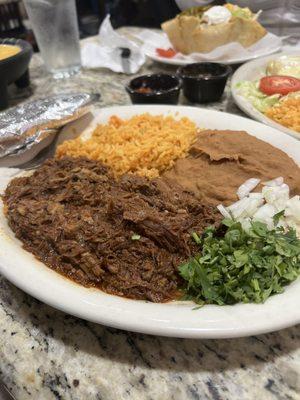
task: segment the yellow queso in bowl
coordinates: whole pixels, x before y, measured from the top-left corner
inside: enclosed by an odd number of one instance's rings
[[[1,61],[7,58],[11,57],[15,55],[21,51],[21,49],[19,46],[13,45],[4,44],[0,44],[0,61]]]

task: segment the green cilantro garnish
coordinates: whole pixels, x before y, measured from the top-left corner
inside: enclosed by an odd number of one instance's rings
[[[131,237],[131,240],[136,241],[136,240],[140,240],[141,236],[137,234],[133,234]]]
[[[265,301],[270,295],[282,292],[285,285],[295,280],[300,275],[300,242],[293,228],[286,232],[280,227],[271,230],[263,223],[257,221],[252,223],[250,230],[246,232],[239,223],[232,220],[226,219],[220,229],[209,227],[200,238],[192,235],[195,241],[199,244],[200,254],[194,256],[186,263],[179,267],[180,274],[185,282],[185,299],[193,300],[200,305],[207,303],[224,304],[233,304],[239,302],[247,303],[251,302],[260,303]]]
[[[285,210],[283,210],[277,213],[273,216],[274,225],[276,226],[281,218],[284,216]]]
[[[200,238],[196,232],[194,232],[193,231],[192,236],[196,244],[200,244],[201,243],[201,239]]]

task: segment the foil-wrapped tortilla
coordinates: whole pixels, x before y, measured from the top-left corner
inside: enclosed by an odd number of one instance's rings
[[[51,135],[54,137],[58,130],[68,123],[77,119],[90,111],[90,105],[99,98],[100,95],[84,93],[76,93],[74,94],[62,94],[22,104],[8,110],[4,112],[0,113],[0,158],[13,155],[16,156],[23,153],[32,147]]]

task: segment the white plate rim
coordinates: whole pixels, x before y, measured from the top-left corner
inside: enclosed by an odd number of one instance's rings
[[[223,338],[247,336],[277,330],[300,323],[300,279],[289,286],[283,294],[274,296],[263,305],[247,304],[240,304],[233,306],[205,306],[201,310],[193,311],[190,304],[175,303],[169,304],[155,304],[125,299],[109,295],[97,290],[84,288],[59,275],[39,262],[29,253],[20,247],[19,242],[15,239],[4,218],[0,218],[0,273],[17,286],[29,294],[50,305],[65,312],[90,321],[117,328],[144,333],[173,337],[196,338]],[[116,114],[123,117],[145,112],[157,114],[168,113],[184,115],[196,119],[199,125],[218,130],[225,126],[229,129],[247,129],[249,133],[272,142],[275,146],[287,151],[300,165],[300,142],[272,128],[246,118],[222,112],[193,107],[169,106],[122,106],[97,110],[94,114],[98,117],[92,122],[103,121],[111,115]],[[205,120],[212,121],[212,126],[207,126],[207,122],[200,123]],[[4,170],[0,169],[0,179]],[[2,216],[2,201],[0,211]],[[72,129],[77,125],[73,123]]]
[[[213,60],[211,61],[203,60],[203,62],[213,62],[222,63],[226,65],[231,65],[240,64],[245,62],[276,53],[281,50],[281,46],[272,49],[266,50],[266,52],[255,55],[236,58],[225,60]],[[147,57],[152,60],[156,62],[169,65],[180,66],[184,66],[192,63],[201,62],[201,61],[173,58],[166,58],[158,56],[149,52],[146,53]]]
[[[260,51],[256,54],[240,57],[234,58],[230,58],[226,60],[222,59],[218,59],[209,61],[204,59],[203,62],[220,62],[227,65],[231,65],[244,63],[250,60],[258,59],[258,58],[273,54],[280,51],[283,45],[279,45],[271,48],[266,48],[265,51]],[[193,63],[198,62],[202,61],[197,61],[190,59],[170,58],[166,58],[158,56],[157,54],[153,52],[148,51],[144,53],[148,56],[147,57],[154,61],[165,64],[170,65],[184,66]],[[162,30],[156,33],[164,34]]]
[[[239,67],[234,73],[231,80],[231,93],[233,97],[234,101],[239,108],[248,115],[258,121],[264,123],[281,131],[299,140],[300,138],[300,134],[278,123],[267,117],[255,108],[248,100],[238,93],[236,86],[237,83],[243,80],[254,80],[247,78],[249,72],[259,68],[264,69],[269,61],[284,55],[300,55],[300,51],[290,50],[292,51],[284,51],[276,54],[276,58],[274,55],[271,55],[254,60],[248,62]],[[259,78],[259,74],[257,74],[257,78]]]

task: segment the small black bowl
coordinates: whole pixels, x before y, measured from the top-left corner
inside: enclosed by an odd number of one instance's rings
[[[175,75],[163,74],[154,74],[148,75],[140,76],[131,80],[126,87],[126,91],[129,93],[131,100],[133,104],[177,104],[179,96],[181,86],[181,82],[179,78]]]
[[[29,86],[29,77],[28,66],[33,52],[32,47],[29,43],[23,40],[19,39],[10,38],[8,39],[0,39],[0,45],[14,45],[20,47],[21,51],[14,55],[10,57],[0,60],[0,110],[7,108],[8,104],[8,93],[7,88],[9,84],[15,82],[18,87],[23,88]]]
[[[189,101],[197,103],[205,103],[217,101],[221,98],[228,78],[232,70],[230,66],[218,63],[203,62],[199,63],[195,63],[180,67],[177,71],[177,73],[182,80],[183,84],[183,91],[185,96]]]

